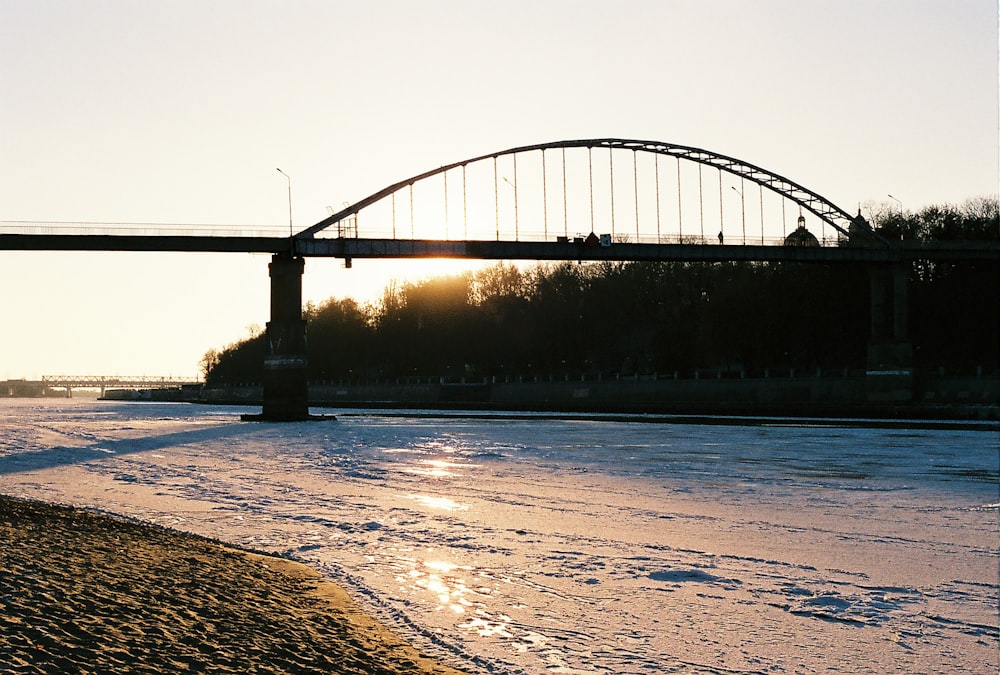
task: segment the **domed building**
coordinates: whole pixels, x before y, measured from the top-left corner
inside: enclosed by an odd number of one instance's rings
[[[868,222],[863,216],[859,208],[858,213],[852,220],[848,228],[849,238],[850,245],[873,245],[877,243],[876,235]]]
[[[797,220],[797,227],[793,232],[786,236],[783,244],[786,246],[818,247],[820,244],[817,238],[805,228],[805,217],[801,213]]]

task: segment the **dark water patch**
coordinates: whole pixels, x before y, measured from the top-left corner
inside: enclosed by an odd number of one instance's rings
[[[650,573],[648,577],[655,581],[673,583],[710,583],[743,584],[740,581],[714,575],[697,568],[689,569],[677,569],[663,570]]]
[[[824,612],[820,612],[797,609],[791,609],[791,613],[798,616],[806,616],[834,623],[840,623],[858,626],[863,626],[868,625],[866,621],[857,617],[841,615]]]
[[[992,469],[978,468],[971,468],[951,466],[937,466],[938,472],[937,473],[944,476],[967,479],[979,482],[986,482],[997,483],[1000,479],[1000,474]]]
[[[368,471],[364,470],[354,470],[345,472],[345,477],[351,478],[355,478],[363,480],[372,480],[376,481],[385,480],[387,472],[379,470],[372,470]]]
[[[799,468],[790,470],[789,473],[796,476],[820,479],[857,480],[865,480],[873,478],[872,474],[862,471],[853,471],[840,468],[834,469],[818,466],[814,468]]]
[[[841,597],[832,595],[823,595],[819,596],[815,596],[803,601],[804,606],[812,608],[821,608],[834,611],[844,611],[851,607],[851,602]]]
[[[793,583],[783,583],[784,591],[787,595],[802,597],[813,597],[814,592]]]
[[[482,451],[480,452],[474,452],[466,454],[465,456],[471,459],[488,460],[499,460],[508,458],[504,453],[496,451]]]
[[[1000,636],[1000,628],[991,625],[974,623],[937,615],[927,615],[927,618],[937,623],[960,630],[960,631],[973,636],[987,636],[996,639]]]

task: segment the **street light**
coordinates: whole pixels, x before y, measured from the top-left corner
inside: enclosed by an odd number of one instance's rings
[[[902,242],[903,239],[903,225],[902,227],[903,212],[902,201],[890,194],[886,195],[898,203],[899,209],[899,215],[901,220],[900,227],[899,237]]]
[[[288,197],[289,219],[289,234],[291,238],[293,236],[292,215],[291,187],[291,181],[289,176],[283,171],[279,168],[276,168],[277,171],[282,174],[286,178],[288,185]]]
[[[734,186],[729,186],[740,195],[741,199],[742,224],[743,238],[743,244],[746,245],[745,215],[745,202],[744,193],[739,189]]]

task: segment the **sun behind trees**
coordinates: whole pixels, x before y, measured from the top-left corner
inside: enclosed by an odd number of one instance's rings
[[[387,286],[379,303],[360,305],[351,299],[331,299],[318,306],[306,305],[310,380],[357,382],[414,376],[513,378],[535,376],[606,377],[656,373],[689,375],[699,368],[760,375],[766,370],[864,368],[869,327],[868,272],[863,265],[755,263],[558,263],[521,267],[502,262],[478,272]],[[998,368],[1000,272],[996,263],[957,264],[915,264],[911,271],[911,335],[917,367]],[[875,228],[887,238],[911,240],[952,239],[983,240],[1000,238],[996,197],[972,199],[961,206],[929,207],[913,215],[881,204],[869,208]],[[260,382],[265,351],[264,334],[257,333],[220,351],[210,350],[201,361],[207,384],[221,387]]]

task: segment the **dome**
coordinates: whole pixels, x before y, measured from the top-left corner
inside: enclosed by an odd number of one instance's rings
[[[875,241],[875,237],[874,232],[870,225],[861,213],[860,207],[858,213],[852,220],[848,229],[850,243],[856,245],[860,244],[862,245]]]
[[[795,246],[816,247],[820,246],[818,239],[810,232],[806,229],[804,216],[800,215],[797,221],[797,228],[785,238],[784,246]]]

